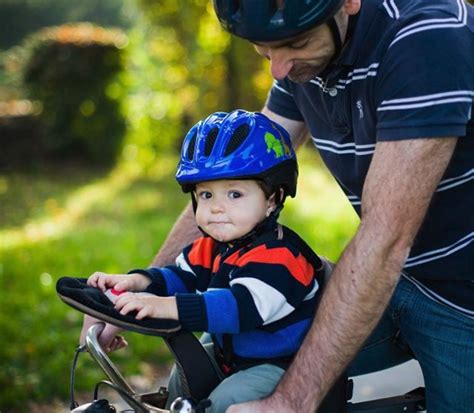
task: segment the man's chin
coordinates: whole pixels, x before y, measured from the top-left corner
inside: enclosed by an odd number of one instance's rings
[[[305,83],[313,79],[321,73],[322,73],[326,66],[322,67],[311,67],[312,70],[307,70],[295,71],[291,72],[288,74],[288,78],[293,82],[298,83]]]
[[[316,74],[294,75],[289,74],[288,77],[292,82],[299,83],[305,83],[316,77]]]

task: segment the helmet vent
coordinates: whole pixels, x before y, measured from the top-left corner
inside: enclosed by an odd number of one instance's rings
[[[227,146],[224,153],[224,156],[227,156],[234,152],[235,150],[239,148],[242,143],[244,142],[248,135],[250,130],[250,128],[248,124],[243,124],[236,128],[236,129],[231,137]]]
[[[191,161],[193,159],[195,151],[195,146],[196,142],[197,132],[198,131],[194,130],[192,137],[190,140],[190,141],[186,155],[186,158]]]
[[[217,127],[215,127],[211,129],[211,130],[208,134],[206,139],[204,151],[204,154],[206,157],[210,155],[215,144],[216,140],[219,130]]]

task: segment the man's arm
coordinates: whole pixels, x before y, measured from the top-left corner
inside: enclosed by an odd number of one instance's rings
[[[402,268],[414,239],[423,220],[433,194],[451,158],[457,138],[437,138],[378,143],[365,183],[362,198],[362,215],[360,227],[336,266],[324,294],[313,324],[295,360],[271,397],[264,400],[230,407],[227,412],[311,412],[317,408],[334,382],[354,357],[381,317],[395,288]]]
[[[202,235],[195,222],[195,217],[191,203],[189,203],[178,218],[168,235],[163,245],[151,263],[152,266],[160,267],[168,265],[174,264],[176,258],[184,248],[200,236]]]
[[[303,144],[307,141],[308,136],[306,127],[304,122],[300,121],[291,120],[287,118],[281,116],[273,112],[265,106],[261,112],[267,116],[274,121],[278,123],[286,129],[289,134],[291,138],[292,143],[295,150],[299,148]]]

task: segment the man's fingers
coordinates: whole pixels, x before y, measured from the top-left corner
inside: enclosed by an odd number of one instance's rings
[[[116,351],[120,349],[124,348],[128,346],[128,342],[121,336],[115,336],[111,342],[108,348],[107,347],[107,352],[111,352]]]

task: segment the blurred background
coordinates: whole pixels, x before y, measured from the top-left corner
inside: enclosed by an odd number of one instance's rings
[[[95,271],[124,272],[132,268],[148,266],[188,199],[174,181],[178,151],[184,134],[198,120],[217,110],[249,109],[260,110],[272,83],[266,63],[247,43],[231,37],[220,28],[207,0],[24,0],[0,0],[0,412],[65,412],[68,399],[69,370],[81,327],[82,315],[61,302],[55,294],[55,281],[63,275],[85,277]],[[301,169],[297,201],[290,200],[282,213],[283,222],[298,231],[317,252],[335,261],[357,227],[358,221],[350,206],[311,148],[305,146],[299,154]],[[127,333],[130,347],[112,356],[127,377],[139,386],[153,390],[169,369],[171,356],[159,339]],[[78,397],[90,402],[94,383],[104,377],[86,356],[79,361],[77,377]]]

